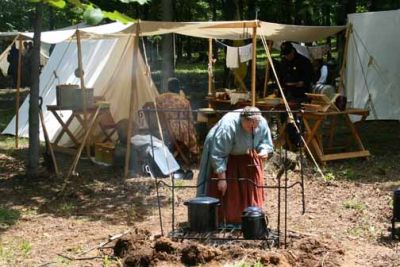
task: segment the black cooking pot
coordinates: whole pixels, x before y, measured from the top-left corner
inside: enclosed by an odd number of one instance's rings
[[[218,199],[210,197],[196,197],[183,203],[188,207],[188,221],[190,230],[197,232],[206,232],[215,231],[218,226],[218,206],[220,205],[220,201]]]
[[[267,220],[265,215],[261,208],[260,208],[256,206],[251,206],[246,208],[243,212],[241,217],[242,219],[242,229],[243,237],[246,239],[260,239],[265,237],[267,233]]]

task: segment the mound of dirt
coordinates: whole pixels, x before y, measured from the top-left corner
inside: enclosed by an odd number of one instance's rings
[[[182,263],[187,264],[185,265],[193,266],[207,263],[211,261],[216,257],[222,254],[221,250],[212,247],[206,246],[193,242],[191,242],[191,243],[184,247],[181,252],[181,259]]]
[[[344,253],[343,249],[338,244],[333,241],[308,237],[302,238],[294,242],[289,250],[268,250],[261,248],[253,241],[253,248],[249,243],[243,242],[216,245],[204,244],[199,242],[186,240],[182,242],[176,242],[166,237],[160,237],[156,239],[151,238],[150,233],[136,229],[134,232],[127,236],[118,240],[114,248],[114,255],[123,259],[124,266],[142,266],[183,265],[188,266],[221,264],[226,263],[244,262],[248,264],[260,263],[265,266],[277,266],[281,267],[298,266],[339,266],[343,263]]]
[[[292,249],[293,253],[297,256],[297,263],[301,266],[341,266],[343,263],[344,251],[339,244],[331,240],[312,238],[314,237],[306,237],[308,238],[303,238],[294,243]]]

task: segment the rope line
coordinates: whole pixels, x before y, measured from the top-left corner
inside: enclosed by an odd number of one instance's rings
[[[322,178],[325,179],[325,176],[318,164],[310,149],[301,133],[300,129],[299,129],[297,124],[294,119],[294,117],[287,100],[283,92],[282,86],[281,85],[274,65],[272,59],[268,46],[266,41],[265,36],[262,35],[260,36],[270,64],[272,69],[279,89],[283,99],[286,111],[287,112],[289,117],[289,121],[292,122],[304,145],[313,162]]]
[[[357,43],[354,37],[352,39],[356,52],[359,63],[363,77],[365,87],[368,93],[368,98],[367,102],[365,106],[367,106],[371,108],[373,114],[375,119],[379,119],[378,118],[375,107],[372,101],[371,95],[368,84],[367,80],[367,76],[364,69],[359,51]],[[368,52],[367,49],[366,51]]]

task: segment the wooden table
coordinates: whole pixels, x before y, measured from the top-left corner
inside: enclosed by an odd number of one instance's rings
[[[47,108],[55,117],[60,124],[62,128],[54,140],[51,144],[55,151],[64,152],[70,154],[75,154],[76,148],[80,146],[81,142],[80,138],[70,130],[71,123],[76,119],[79,123],[83,130],[85,128],[84,119],[84,113],[83,109],[73,109],[58,106],[54,105],[48,105]],[[95,122],[97,122],[98,115],[102,113],[108,112],[109,109],[107,105],[101,106],[87,107],[87,124],[94,119]],[[60,140],[66,133],[73,144],[72,148],[67,148],[59,145]],[[72,112],[69,118],[64,122],[61,118],[57,111],[65,111],[68,110]],[[100,107],[99,113],[96,116],[96,118],[94,118],[96,111]]]
[[[350,108],[343,111],[309,112],[304,112],[302,115],[306,133],[305,136],[306,143],[310,148],[318,161],[322,163],[333,160],[361,157],[366,157],[370,156],[369,151],[365,149],[357,130],[350,118],[350,115],[360,116],[360,122],[364,121],[369,114],[369,111],[365,109],[358,109]],[[328,153],[328,151],[333,149],[334,138],[338,120],[341,116],[344,120],[344,124],[351,132],[346,145],[345,148],[351,147],[352,143],[356,145],[357,149],[353,151],[345,152]],[[329,125],[328,136],[328,147],[324,146],[321,136],[321,126],[330,119],[332,123]]]

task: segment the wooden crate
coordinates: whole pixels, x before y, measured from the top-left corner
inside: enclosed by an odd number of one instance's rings
[[[57,85],[56,88],[56,92],[57,106],[64,108],[73,109],[81,109],[83,106],[83,92],[78,85],[67,84],[65,85]],[[94,105],[93,88],[88,88],[86,89],[87,99],[87,107],[93,107]]]

